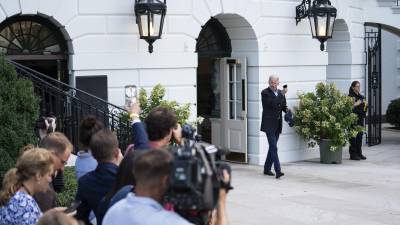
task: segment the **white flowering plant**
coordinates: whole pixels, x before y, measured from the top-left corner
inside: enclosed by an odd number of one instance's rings
[[[146,90],[143,88],[140,89],[138,98],[140,105],[141,111],[139,116],[141,121],[145,121],[144,120],[152,109],[159,106],[165,107],[175,112],[178,123],[182,125],[183,124],[187,123],[190,115],[190,103],[180,104],[176,101],[169,101],[164,99],[165,94],[167,89],[160,84],[158,84],[153,87],[151,91],[150,96],[148,96]],[[120,112],[121,123],[125,123],[132,120],[126,111]]]
[[[153,88],[149,97],[148,97],[145,89],[141,88],[139,92],[139,101],[141,109],[140,118],[143,121],[147,116],[152,109],[158,106],[162,106],[170,109],[175,112],[178,123],[182,125],[183,124],[187,123],[190,115],[190,103],[180,104],[176,101],[169,101],[164,99],[165,94],[167,89],[160,84],[156,84]]]
[[[334,84],[326,84],[321,82],[316,85],[316,91],[308,93],[297,93],[300,100],[298,107],[295,107],[294,114],[294,126],[297,133],[308,142],[309,147],[315,147],[323,139],[327,139],[331,140],[331,151],[334,151],[347,144],[351,137],[355,137],[357,133],[363,130],[363,127],[356,125],[358,119],[356,114],[352,113],[353,105],[353,99],[339,92],[339,91]]]
[[[203,122],[204,121],[204,117],[200,116],[198,116],[194,121],[190,121],[187,123],[193,127],[198,128]]]

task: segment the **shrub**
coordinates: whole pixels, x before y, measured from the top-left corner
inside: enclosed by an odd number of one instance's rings
[[[63,192],[57,193],[57,197],[59,205],[64,207],[68,207],[74,201],[76,194],[76,193],[78,186],[75,174],[75,167],[65,167],[64,174],[64,187],[62,191]]]
[[[33,86],[30,81],[17,77],[16,71],[14,69],[10,64],[6,62],[4,58],[0,56],[0,122],[1,126],[0,133],[0,179],[2,180],[5,172],[14,166],[19,154],[19,149],[27,144],[35,144],[37,140],[34,131],[34,126],[39,114],[39,99],[35,96]]]
[[[388,123],[392,124],[396,127],[400,128],[400,98],[394,100],[392,100],[387,109],[386,114],[386,119]]]
[[[181,105],[174,101],[168,101],[163,99],[165,94],[165,89],[162,85],[158,84],[152,89],[149,99],[145,90],[145,89],[141,88],[139,94],[139,101],[141,109],[140,119],[143,121],[152,109],[158,106],[163,106],[169,108],[175,112],[177,117],[178,123],[182,124],[186,123],[189,117],[190,113],[190,104],[188,103]]]
[[[298,96],[300,100],[299,106],[295,108],[294,119],[296,132],[307,141],[309,146],[313,147],[320,142],[321,139],[330,139],[332,143],[330,151],[334,151],[348,143],[349,139],[356,136],[363,128],[355,125],[357,121],[357,114],[352,113],[353,105],[353,99],[340,93],[336,88],[334,84],[330,84],[318,83],[316,86],[316,93],[299,93]]]

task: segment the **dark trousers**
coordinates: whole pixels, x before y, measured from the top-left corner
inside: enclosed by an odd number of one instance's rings
[[[349,150],[350,156],[361,156],[362,154],[362,142],[363,132],[359,132],[355,138],[351,138],[350,141],[350,145]],[[364,126],[364,119],[359,117],[357,124],[357,125],[362,126]]]
[[[270,171],[273,163],[275,172],[281,171],[281,169],[277,150],[277,144],[279,137],[279,132],[266,132],[266,135],[268,140],[269,148],[266,160],[264,166],[264,171]]]
[[[349,152],[351,156],[361,156],[362,152],[362,142],[363,132],[359,132],[355,138],[351,138],[350,141],[350,143]]]

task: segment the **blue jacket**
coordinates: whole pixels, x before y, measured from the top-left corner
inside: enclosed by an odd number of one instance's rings
[[[77,153],[77,157],[75,163],[75,167],[76,179],[78,180],[84,175],[87,173],[96,169],[98,163],[97,162],[93,157],[90,151],[88,150],[86,151],[80,151]]]
[[[79,179],[78,184],[78,188],[76,196],[76,200],[79,200],[83,203],[78,207],[76,215],[77,219],[81,220],[87,224],[90,224],[89,219],[89,215],[92,209],[97,218],[98,216],[97,211],[97,207],[100,201],[112,188],[115,182],[118,166],[112,163],[99,163],[97,167],[94,171],[89,172]]]
[[[135,150],[142,150],[149,149],[149,144],[148,146],[149,141],[147,133],[142,122],[134,122],[132,125],[132,138]]]

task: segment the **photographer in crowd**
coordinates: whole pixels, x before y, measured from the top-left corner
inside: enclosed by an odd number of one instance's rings
[[[52,114],[54,113],[50,113],[46,116],[40,116],[35,125],[35,132],[39,139],[39,141],[41,140],[48,134],[56,131],[56,117]]]
[[[178,144],[181,144],[182,138],[182,130],[177,120],[176,115],[173,111],[165,107],[160,106],[153,109],[148,115],[145,119],[145,123],[147,132],[149,137],[149,148],[165,148],[173,141]]]
[[[155,149],[153,150],[145,151],[137,155],[134,161],[133,168],[136,181],[135,193],[129,193],[127,197],[114,205],[106,214],[103,221],[103,225],[134,225],[138,224],[157,225],[191,225],[189,222],[174,212],[165,210],[161,204],[169,185],[169,178],[172,168],[173,157],[169,152],[164,150]],[[225,205],[225,198],[221,196],[219,204],[221,207],[218,211],[215,224],[226,224]]]
[[[173,141],[179,144],[182,142],[181,127],[178,123],[175,113],[171,110],[165,107],[160,106],[153,109],[150,112],[144,120],[146,131],[144,131],[143,126],[139,118],[140,107],[138,103],[136,103],[127,108],[131,119],[133,119],[132,125],[133,141],[135,145],[134,148],[136,150],[152,148],[166,148]]]

